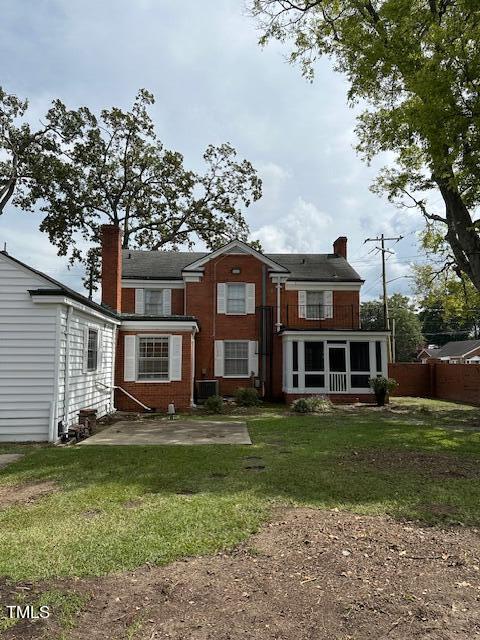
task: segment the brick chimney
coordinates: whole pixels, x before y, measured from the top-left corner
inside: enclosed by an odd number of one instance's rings
[[[346,259],[347,259],[347,237],[343,236],[341,236],[337,238],[333,244],[333,249],[334,253]]]
[[[102,251],[102,265],[101,272],[102,294],[102,304],[109,306],[113,311],[121,312],[121,298],[122,292],[121,288],[122,272],[122,231],[119,227],[112,225],[102,225],[101,229]]]

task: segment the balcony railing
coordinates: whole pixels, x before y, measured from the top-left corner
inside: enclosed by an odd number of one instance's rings
[[[360,328],[359,305],[315,305],[307,304],[305,305],[287,305],[286,312],[286,318],[284,318],[284,325],[288,328],[292,329],[296,328],[307,329],[327,329],[354,330]]]

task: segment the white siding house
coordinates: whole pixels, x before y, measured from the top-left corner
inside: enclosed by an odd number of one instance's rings
[[[99,417],[113,411],[113,387],[116,329],[120,323],[115,314],[6,254],[0,251],[0,441],[57,441],[59,432],[78,421],[79,409],[95,408]]]

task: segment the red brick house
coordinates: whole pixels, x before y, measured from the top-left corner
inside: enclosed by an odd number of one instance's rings
[[[138,409],[139,405],[164,411],[171,400],[180,410],[192,406],[198,398],[217,393],[228,397],[240,386],[255,386],[263,397],[274,400],[289,400],[310,394],[327,395],[336,401],[371,400],[368,378],[387,374],[387,331],[363,331],[360,326],[360,291],[363,281],[347,261],[347,238],[341,237],[334,242],[332,254],[262,254],[241,241],[234,241],[211,253],[122,251],[120,233],[115,227],[103,227],[102,303],[121,315],[116,356],[116,406],[120,409]]]

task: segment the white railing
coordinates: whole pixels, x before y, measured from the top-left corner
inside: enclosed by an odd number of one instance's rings
[[[331,393],[338,393],[347,391],[347,374],[342,372],[338,373],[329,373],[329,389]]]

